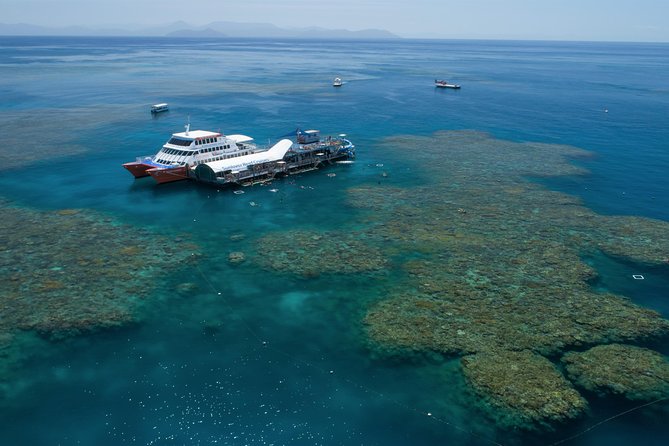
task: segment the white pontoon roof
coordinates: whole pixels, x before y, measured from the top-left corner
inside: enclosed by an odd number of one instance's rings
[[[205,163],[209,167],[215,172],[220,172],[228,170],[241,171],[252,165],[261,163],[281,160],[292,146],[293,142],[287,139],[283,139],[266,151],[238,157]]]
[[[245,135],[239,134],[235,134],[231,135],[227,135],[227,138],[234,140],[237,143],[241,143],[253,141],[253,138]]]

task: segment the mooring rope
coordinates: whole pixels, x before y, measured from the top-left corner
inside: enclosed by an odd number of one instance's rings
[[[618,413],[605,419],[600,421],[577,433],[571,436],[555,442],[547,446],[554,446],[562,444],[575,439],[582,436],[600,426],[613,420],[621,417],[630,413],[655,404],[664,401],[669,400],[669,397],[666,397],[642,404]]]

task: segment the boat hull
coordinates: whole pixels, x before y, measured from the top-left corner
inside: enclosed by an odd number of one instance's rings
[[[147,170],[155,168],[155,166],[138,162],[131,162],[123,164],[123,167],[129,171],[135,178],[140,178],[148,176]]]
[[[161,184],[185,180],[189,178],[187,166],[178,166],[180,167],[162,168],[154,168],[147,170],[147,174],[151,176],[158,184]]]

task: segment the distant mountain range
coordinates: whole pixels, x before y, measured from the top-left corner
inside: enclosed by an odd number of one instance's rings
[[[196,26],[180,21],[162,26],[144,27],[132,26],[109,28],[95,28],[79,26],[57,27],[46,27],[22,23],[16,24],[8,24],[0,23],[0,35],[11,36],[150,36],[223,38],[228,37],[308,38],[369,39],[397,39],[401,37],[384,30],[372,29],[355,31],[340,29],[328,29],[316,27],[302,28],[282,28],[266,23],[213,22],[202,26]]]

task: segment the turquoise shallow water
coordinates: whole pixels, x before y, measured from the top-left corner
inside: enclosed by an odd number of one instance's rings
[[[384,171],[398,188],[421,183],[421,172],[406,170],[405,158],[412,154],[387,154],[379,142],[392,135],[428,135],[439,130],[473,129],[489,132],[496,138],[573,145],[596,153],[594,158],[577,162],[591,171],[591,175],[547,180],[545,185],[581,197],[587,206],[601,213],[631,215],[669,220],[669,193],[666,177],[669,160],[669,91],[666,85],[669,46],[659,44],[438,41],[367,42],[161,39],[0,38],[0,119],[2,159],[21,158],[24,144],[41,155],[0,171],[0,194],[21,206],[42,210],[81,208],[104,212],[123,222],[174,238],[187,236],[202,247],[203,259],[155,282],[137,285],[152,289],[139,324],[54,342],[41,342],[14,380],[0,416],[0,444],[397,444],[551,444],[631,407],[623,401],[591,399],[591,417],[549,433],[521,434],[498,428],[470,403],[455,361],[445,359],[393,361],[371,357],[360,325],[365,309],[405,277],[394,263],[385,274],[337,275],[306,279],[288,274],[269,274],[248,263],[235,267],[226,261],[229,250],[247,250],[257,236],[289,229],[334,230],[344,227],[361,212],[347,205],[345,189],[382,180]],[[297,127],[319,128],[324,134],[347,133],[358,149],[357,162],[276,182],[277,194],[264,187],[246,189],[243,195],[187,184],[152,185],[151,180],[134,181],[119,165],[140,155],[154,153],[170,134],[181,130],[189,118],[194,128],[249,134],[261,142],[275,139]],[[601,272],[595,287],[620,293],[667,316],[667,271],[596,256],[586,260]],[[567,443],[583,445],[663,444],[669,432],[662,422],[667,403],[615,419]],[[435,90],[431,82],[439,76],[464,85],[461,91]],[[171,112],[151,118],[148,105],[163,101],[171,103]],[[343,78],[346,84],[338,90],[329,85],[335,75]],[[662,340],[652,347],[668,355],[669,347]],[[647,277],[642,283],[629,277],[640,270]],[[245,240],[230,241],[233,234],[245,234]],[[191,284],[186,293],[176,291],[184,283]]]

